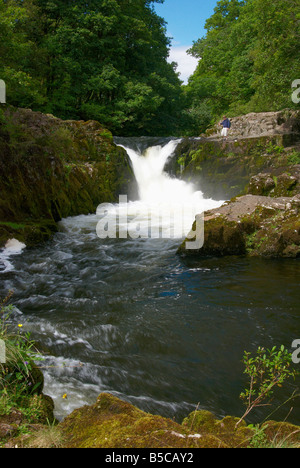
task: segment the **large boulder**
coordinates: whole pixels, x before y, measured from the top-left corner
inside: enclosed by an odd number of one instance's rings
[[[247,192],[248,194],[275,197],[291,197],[300,193],[300,164],[289,167],[289,169],[284,171],[269,170],[262,173],[259,173],[251,177]]]
[[[201,223],[194,223],[193,231],[177,250],[180,255],[201,257],[208,256],[243,255],[269,257],[286,257],[295,258],[300,256],[300,196],[274,198],[248,194],[227,202],[219,208],[205,212],[204,217],[204,243],[202,247],[195,249],[189,249],[187,242],[193,241],[193,234]],[[198,238],[202,237],[198,233]]]
[[[258,191],[248,193],[266,195],[273,189],[272,196],[290,196],[299,190],[299,177],[300,147],[299,143],[291,146],[290,139],[294,136],[290,134],[268,135],[235,138],[232,134],[226,142],[217,136],[213,138],[184,138],[177,146],[174,157],[168,161],[165,170],[188,182],[192,182],[197,190],[203,192],[205,198],[212,198],[216,200],[229,200],[233,197],[247,193],[250,179],[258,174],[267,176],[267,184],[265,193]],[[295,177],[298,181],[298,186],[295,185],[290,177]],[[253,178],[253,190],[257,188]],[[286,174],[286,180],[282,180]],[[296,139],[300,138],[300,134]]]
[[[103,393],[98,398],[96,403],[76,410],[63,421],[59,425],[65,439],[64,448],[71,448],[197,448],[223,448],[247,446],[253,433],[251,429],[247,428],[245,423],[241,424],[239,428],[235,429],[236,418],[227,417],[219,421],[212,413],[199,411],[193,413],[180,424],[170,419],[146,413],[127,402],[121,400],[111,394]]]
[[[56,223],[65,217],[94,213],[100,203],[117,201],[120,193],[128,193],[128,188],[134,178],[126,152],[114,144],[112,134],[97,121],[66,121],[28,109],[18,109],[7,106],[0,124],[0,247],[4,246],[8,239],[14,238],[30,246],[50,238],[57,229]]]
[[[291,142],[299,139],[300,133],[300,111],[298,110],[285,109],[280,111],[272,112],[251,113],[244,115],[230,118],[232,125],[230,131],[230,137],[241,138],[255,137],[269,135],[284,135]],[[206,133],[212,137],[220,135],[220,128],[218,124],[211,129]]]

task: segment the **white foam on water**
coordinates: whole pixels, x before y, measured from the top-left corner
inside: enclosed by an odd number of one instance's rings
[[[151,237],[155,237],[154,232],[165,238],[179,238],[187,236],[195,219],[196,215],[221,206],[225,202],[222,201],[204,198],[203,194],[200,190],[196,190],[193,184],[171,176],[164,171],[165,166],[169,159],[173,157],[176,148],[181,140],[177,139],[169,141],[167,144],[149,147],[143,153],[139,150],[135,150],[125,145],[120,144],[126,151],[131,161],[138,187],[140,200],[134,202],[130,202],[126,204],[120,204],[118,214],[127,211],[129,218],[137,217],[141,232],[147,232],[149,225],[149,220],[151,220],[152,233]],[[126,216],[121,216],[124,220]]]
[[[11,239],[6,242],[4,249],[3,248],[0,252],[0,273],[6,273],[14,270],[14,266],[13,265],[10,261],[11,256],[17,255],[21,254],[26,247],[27,246],[23,243],[22,243],[16,239]]]

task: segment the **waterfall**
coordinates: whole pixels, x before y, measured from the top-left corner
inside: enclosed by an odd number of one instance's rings
[[[194,195],[193,185],[169,176],[164,170],[166,164],[169,158],[171,158],[180,140],[171,140],[164,146],[159,145],[147,148],[142,154],[136,150],[123,146],[127,152],[132,163],[135,176],[138,184],[140,200],[145,203],[150,203],[151,205],[172,204],[180,204],[191,200]],[[202,197],[201,191],[197,194]]]
[[[8,240],[3,250],[1,251],[0,256],[0,273],[6,273],[14,270],[14,266],[13,265],[10,261],[10,257],[13,256],[21,254],[23,250],[24,250],[26,246],[22,243],[15,239],[11,239],[9,240]]]
[[[121,198],[117,214],[114,207],[112,215],[123,222],[116,228],[111,228],[112,233],[121,232],[120,237],[126,237],[126,231],[128,227],[126,220],[131,219],[130,232],[134,238],[141,237],[147,238],[151,237],[174,238],[178,239],[186,236],[190,230],[196,215],[213,208],[219,207],[223,202],[203,198],[203,192],[195,189],[194,185],[167,174],[164,170],[167,162],[174,154],[176,148],[181,140],[177,139],[165,139],[154,145],[149,147],[149,140],[123,139],[116,139],[116,144],[125,149],[131,161],[139,192],[139,200],[134,202],[128,202],[126,197]],[[105,238],[102,231],[99,237]],[[97,210],[98,216],[102,210]],[[100,227],[104,226],[103,222]]]

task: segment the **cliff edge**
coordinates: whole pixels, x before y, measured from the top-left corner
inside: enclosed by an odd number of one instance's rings
[[[125,151],[114,144],[112,134],[97,121],[64,121],[53,116],[25,109],[6,107],[0,117],[0,248],[9,239],[13,237],[29,246],[34,245],[50,238],[57,229],[57,222],[65,217],[93,213],[101,202],[115,202],[119,193],[128,193],[133,177],[130,164]]]

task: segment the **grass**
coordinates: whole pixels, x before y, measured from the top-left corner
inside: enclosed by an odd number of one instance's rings
[[[62,432],[58,426],[53,424],[48,424],[48,426],[44,426],[39,429],[34,433],[31,434],[27,441],[26,446],[29,448],[36,448],[40,449],[47,448],[61,448],[63,444],[64,438]]]
[[[6,362],[0,365],[0,424],[16,410],[22,414],[22,421],[17,430],[11,438],[0,440],[1,445],[7,444],[13,446],[31,448],[59,448],[64,446],[65,440],[65,435],[56,420],[51,422],[45,418],[45,409],[43,405],[43,396],[31,391],[35,389],[30,386],[30,392],[28,389],[31,382],[32,363],[37,354],[34,345],[28,334],[22,335],[22,326],[17,327],[17,331],[12,330],[12,323],[8,320],[14,308],[9,303],[13,293],[11,291],[4,300],[0,300],[0,338],[5,343],[6,351]],[[281,422],[270,436],[268,429],[265,425],[250,426],[255,433],[247,443],[249,448],[300,448],[299,431],[295,425],[288,433],[283,433]]]
[[[293,165],[295,165],[300,164],[300,152],[298,151],[293,151],[288,157],[288,164]]]
[[[17,427],[17,435],[26,433],[30,425],[44,423],[48,409],[40,389],[42,375],[34,362],[40,358],[37,353],[34,343],[30,338],[29,334],[23,334],[22,329],[22,324],[14,324],[10,318],[14,308],[9,303],[13,293],[11,291],[4,300],[0,300],[0,338],[2,346],[5,350],[4,357],[2,354],[2,363],[0,363],[0,422],[6,420],[16,408],[22,415],[22,424]]]
[[[19,230],[24,229],[25,225],[26,224],[19,224],[11,222],[6,222],[0,221],[0,225],[3,226],[11,228],[15,230]]]
[[[270,439],[265,432],[266,428],[265,427],[261,427],[258,425],[253,427],[255,434],[251,439],[248,448],[300,448],[300,442],[296,442],[291,440],[296,434],[300,432],[300,431],[295,431],[287,435],[282,435],[279,431]]]

